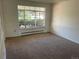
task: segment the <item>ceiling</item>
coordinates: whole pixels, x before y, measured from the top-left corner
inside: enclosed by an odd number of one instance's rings
[[[62,0],[27,0],[30,1],[38,2],[49,3],[55,3],[60,1],[64,1]]]

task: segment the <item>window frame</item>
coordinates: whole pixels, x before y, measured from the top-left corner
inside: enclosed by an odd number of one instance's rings
[[[35,19],[36,17],[36,12],[40,12],[38,13],[43,12],[44,12],[44,17],[43,21],[44,19],[44,24],[45,26],[41,26],[41,28],[45,28],[46,27],[46,8],[44,7],[37,7],[40,8],[44,8],[45,10],[45,11],[32,10],[28,9],[30,10],[22,9],[18,9],[18,11],[24,11],[24,20],[23,18],[24,22],[26,20],[25,15],[25,11],[30,11],[35,12]],[[30,28],[26,28],[26,24],[25,26],[24,24],[25,28],[23,29],[32,29]],[[40,13],[39,15],[39,20],[40,18]],[[19,19],[19,14],[18,16],[18,21]],[[35,27],[36,28],[37,28],[36,24]],[[34,7],[36,6],[31,6]],[[30,7],[29,5],[28,7]],[[21,4],[21,6],[22,6],[22,5]],[[36,19],[35,20],[36,22]],[[19,27],[20,27],[20,26],[19,25]],[[40,27],[39,26],[39,28],[40,28]]]

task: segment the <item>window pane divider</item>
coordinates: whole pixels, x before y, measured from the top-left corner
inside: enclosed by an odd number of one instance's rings
[[[44,14],[46,11],[40,11],[40,10],[30,10],[30,9],[27,10],[27,9],[18,9],[18,11],[22,11],[23,12],[23,15],[22,15],[24,18],[23,18],[23,24],[22,23],[20,23],[24,29],[30,29],[31,27],[37,28],[38,29],[39,28],[39,29],[43,27],[45,27],[45,23],[44,22],[45,21],[45,14]],[[28,15],[28,14],[31,14],[31,12],[33,12],[33,15]],[[41,8],[41,7],[38,7],[38,8]],[[31,16],[31,18],[28,17]],[[19,20],[21,20],[20,18]],[[43,18],[44,20],[42,20]],[[29,24],[31,24],[31,26]],[[33,19],[33,22],[32,19]],[[28,22],[28,21],[30,21]],[[29,12],[29,13],[28,12]],[[24,15],[24,16],[23,15]],[[19,17],[20,17],[20,16]],[[33,17],[33,18],[32,18]],[[44,18],[43,17],[44,17]]]

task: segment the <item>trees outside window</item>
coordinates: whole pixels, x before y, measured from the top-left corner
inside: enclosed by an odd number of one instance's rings
[[[19,27],[22,29],[34,28],[41,27],[45,27],[45,11],[46,11],[44,7],[36,7],[28,6],[24,6],[18,5],[18,17],[19,23]]]

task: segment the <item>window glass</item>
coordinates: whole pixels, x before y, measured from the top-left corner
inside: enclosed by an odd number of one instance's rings
[[[23,10],[25,9],[25,7],[20,5],[18,5],[18,9]]]
[[[31,28],[33,28],[40,27],[38,28],[43,27],[45,26],[45,10],[46,12],[45,8],[41,7],[37,7],[29,6],[22,6],[18,5],[18,15],[19,25],[21,29],[25,29],[26,27],[26,29]]]
[[[40,12],[40,18],[41,20],[45,19],[45,12]]]
[[[19,21],[22,20],[24,20],[24,11],[23,10],[19,10],[18,13],[18,17]]]
[[[36,12],[37,11],[40,11],[40,8],[39,7],[35,7]]]
[[[30,7],[28,6],[24,6],[25,10],[30,10]]]
[[[40,12],[36,12],[36,19],[40,19]]]
[[[35,10],[35,7],[30,7],[30,10]]]
[[[40,8],[40,11],[45,11],[45,8]]]

